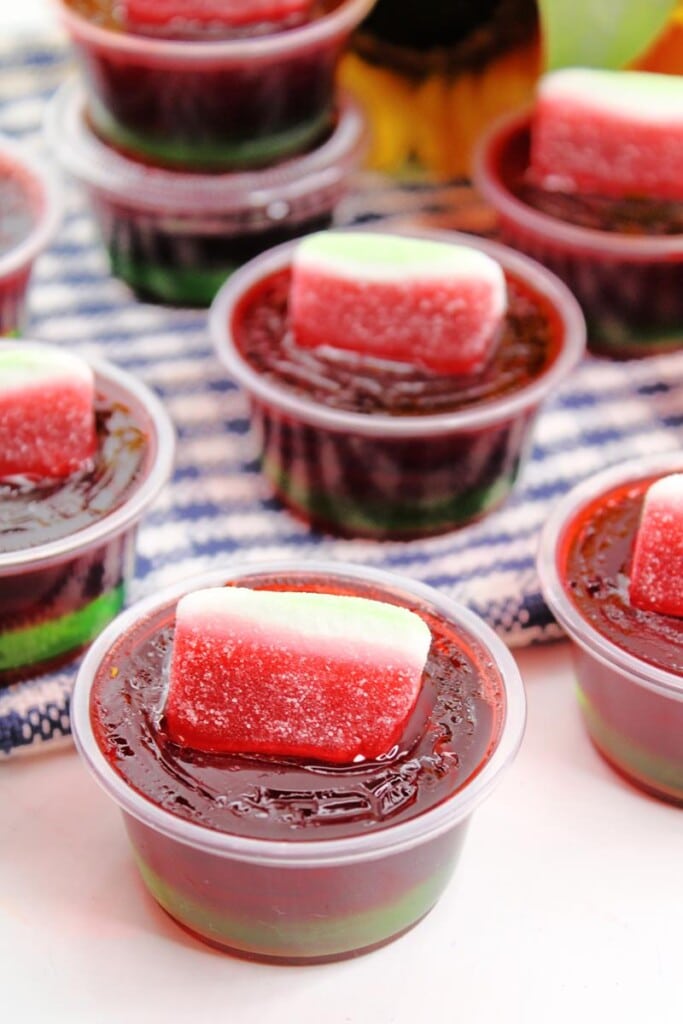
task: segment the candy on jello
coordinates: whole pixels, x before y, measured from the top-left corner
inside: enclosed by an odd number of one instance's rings
[[[164,712],[170,737],[180,745],[211,752],[248,752],[347,763],[386,755],[398,740],[417,699],[432,635],[424,620],[404,607],[353,596],[219,587],[197,591],[183,597],[177,605],[172,660]]]
[[[613,71],[578,68],[567,68],[545,75],[539,85],[531,126],[531,173],[536,183],[553,190],[616,197],[645,197],[649,199],[683,200],[683,79],[677,76],[634,71]]]
[[[640,521],[636,535],[630,576],[629,595],[632,604],[641,609],[654,611],[666,615],[683,617],[683,472],[659,478],[648,489],[644,498]]]
[[[435,372],[449,374],[475,373],[486,364],[498,339],[506,308],[506,286],[502,267],[481,250],[434,240],[366,232],[328,232],[311,235],[298,244],[292,260],[291,309],[292,328],[297,345],[314,348],[322,346],[357,352],[367,356],[420,366]]]
[[[91,367],[77,356],[48,346],[29,345],[4,348],[0,352],[0,479],[16,476],[35,478],[62,478],[84,466],[92,456],[97,445],[94,409],[94,376]]]
[[[211,28],[246,26],[262,23],[274,24],[303,17],[313,4],[314,0],[123,0],[121,6],[123,23],[133,31],[157,30],[180,32],[187,25]]]

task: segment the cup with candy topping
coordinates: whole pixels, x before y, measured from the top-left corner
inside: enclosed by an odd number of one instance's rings
[[[135,378],[103,361],[84,360],[55,346],[25,341],[0,343],[0,548],[0,685],[39,674],[72,660],[121,609],[133,569],[137,523],[171,473],[174,445],[173,428],[157,397]]]
[[[23,329],[28,288],[35,260],[48,244],[57,228],[61,212],[61,195],[53,177],[23,146],[3,137],[0,146],[0,336],[18,335]]]
[[[549,73],[541,79],[534,108],[498,123],[481,144],[474,181],[498,214],[500,239],[538,260],[559,275],[576,295],[587,319],[589,348],[595,353],[618,358],[639,357],[680,348],[683,343],[683,178],[679,172],[683,155],[683,81],[679,76],[643,72],[571,68]]]
[[[270,165],[320,144],[335,124],[335,72],[340,54],[352,30],[372,6],[373,0],[230,0],[58,0],[57,6],[63,24],[71,38],[87,86],[89,119],[98,134],[112,145],[155,164],[202,170],[235,170]]]
[[[560,281],[535,263],[493,242],[455,233],[410,236],[371,231],[332,231],[271,250],[244,267],[221,289],[212,306],[210,326],[220,360],[247,394],[264,475],[287,506],[315,526],[342,535],[411,539],[461,527],[495,509],[511,492],[529,449],[533,423],[542,402],[568,374],[583,352],[584,326],[578,305]]]
[[[581,483],[560,501],[545,524],[538,561],[543,594],[553,613],[573,641],[578,700],[590,738],[609,763],[636,785],[664,799],[683,805],[683,573],[683,457],[679,452],[638,459],[610,467]]]
[[[140,874],[155,899],[181,925],[206,942],[248,958],[301,964],[352,957],[398,937],[422,918],[437,901],[455,868],[471,813],[493,789],[519,749],[525,718],[524,692],[516,665],[502,642],[477,616],[425,585],[388,573],[351,565],[286,563],[229,567],[179,584],[123,613],[93,645],[79,671],[71,706],[75,742],[90,772],[121,809]]]
[[[366,145],[366,125],[356,105],[342,97],[338,102],[336,123],[326,140],[312,150],[272,167],[242,172],[202,173],[155,167],[109,148],[92,130],[87,120],[85,91],[73,80],[58,92],[48,110],[46,125],[48,139],[59,161],[86,189],[114,273],[128,284],[142,298],[174,304],[207,306],[232,270],[269,247],[331,225],[336,207],[348,190],[352,172],[358,168]]]

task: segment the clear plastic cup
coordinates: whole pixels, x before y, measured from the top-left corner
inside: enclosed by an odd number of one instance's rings
[[[264,35],[212,41],[183,41],[154,38],[102,27],[80,15],[66,0],[55,0],[61,21],[72,40],[86,84],[89,114],[98,133],[112,144],[155,162],[196,169],[228,170],[267,165],[317,145],[333,125],[335,106],[335,72],[339,57],[353,29],[370,9],[375,0],[342,0],[327,13],[302,26]]]
[[[139,521],[171,474],[175,442],[173,426],[159,399],[138,379],[106,362],[88,358],[95,373],[96,394],[105,396],[107,407],[124,406],[132,415],[132,420],[148,439],[139,470],[123,496],[116,500],[115,469],[106,468],[103,490],[97,492],[100,502],[103,494],[113,492],[110,510],[105,508],[97,518],[69,534],[27,547],[9,550],[0,537],[0,685],[40,674],[73,660],[121,610],[134,566],[135,540]],[[0,517],[4,498],[0,484]]]
[[[683,675],[671,667],[653,663],[646,655],[660,630],[664,637],[672,624],[653,612],[636,614],[623,622],[620,642],[605,634],[581,611],[567,573],[569,548],[580,529],[590,529],[591,515],[623,492],[641,495],[648,483],[664,475],[683,472],[683,454],[676,452],[628,461],[599,472],[570,491],[553,509],[543,529],[538,559],[538,569],[545,601],[573,642],[578,699],[587,731],[597,749],[613,767],[641,788],[664,799],[683,805]],[[615,622],[618,610],[604,612]],[[625,543],[631,543],[631,535],[624,530]],[[635,648],[627,638],[627,634],[636,638]]]
[[[265,476],[290,509],[318,527],[343,535],[385,538],[411,538],[444,532],[464,525],[492,511],[509,495],[523,466],[530,446],[533,425],[542,402],[567,376],[583,354],[586,331],[578,305],[563,284],[542,267],[507,248],[487,240],[449,232],[431,232],[428,237],[476,247],[497,259],[506,271],[551,305],[559,337],[556,356],[541,374],[516,391],[451,412],[402,416],[335,409],[266,377],[253,368],[236,345],[234,329],[248,292],[271,276],[290,268],[294,244],[280,246],[250,262],[230,279],[216,297],[210,313],[210,329],[220,360],[250,398],[252,426],[257,437]]]
[[[525,722],[525,696],[516,664],[504,645],[481,619],[431,588],[390,573],[357,566],[310,562],[305,568],[298,562],[236,566],[188,580],[136,605],[121,615],[92,646],[80,669],[72,700],[72,724],[76,746],[96,780],[121,808],[138,869],[151,894],[170,915],[200,939],[248,958],[297,963],[339,959],[359,954],[399,936],[422,918],[435,904],[453,872],[471,814],[496,785],[519,749]],[[469,772],[441,802],[412,817],[371,830],[359,824],[357,833],[334,838],[335,824],[308,830],[317,838],[270,839],[236,831],[219,831],[175,814],[170,800],[166,806],[134,789],[103,751],[99,706],[107,679],[125,679],[127,658],[172,626],[176,602],[185,593],[202,587],[232,584],[265,586],[272,585],[355,593],[404,605],[436,622],[471,659],[479,692],[488,710],[479,726],[482,740]],[[311,790],[335,786],[335,774],[308,772]],[[211,760],[211,788],[220,796],[219,767]],[[258,776],[266,788],[271,784],[262,760]],[[168,762],[164,755],[154,763],[163,766]],[[173,792],[173,783],[158,790]],[[402,758],[409,761],[412,748]]]
[[[235,268],[270,246],[330,225],[335,208],[349,187],[350,176],[360,163],[366,146],[366,124],[355,104],[342,100],[333,134],[316,149],[268,169],[240,173],[204,174],[151,167],[111,149],[90,130],[85,114],[85,93],[77,81],[71,81],[57,93],[46,115],[47,138],[60,163],[86,188],[114,272],[141,297],[174,304],[207,306],[225,279]]]
[[[21,145],[4,137],[0,141],[0,192],[11,187],[12,193],[3,200],[2,238],[0,238],[0,336],[16,336],[24,330],[27,294],[34,262],[51,240],[59,224],[62,210],[61,193],[53,177],[36,158]]]
[[[534,208],[522,200],[516,192],[529,163],[530,114],[518,113],[499,122],[483,139],[475,162],[474,179],[476,186],[498,215],[498,227],[501,240],[536,259],[558,275],[576,295],[586,317],[589,349],[597,354],[618,358],[641,357],[683,346],[683,235],[635,235],[594,229],[572,224]]]

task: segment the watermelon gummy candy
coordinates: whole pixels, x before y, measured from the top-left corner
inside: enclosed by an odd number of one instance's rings
[[[265,591],[234,587],[199,590],[182,598],[177,605],[172,657],[164,713],[169,737],[181,746],[218,753],[250,753],[313,759],[334,763],[349,763],[386,754],[398,740],[417,700],[432,635],[427,624],[414,612],[385,602],[356,597],[303,592]]]
[[[303,17],[311,6],[313,0],[124,0],[122,12],[125,23],[130,29],[161,30],[173,27],[174,23],[181,25],[193,24],[204,27],[215,25],[220,26],[239,27],[263,23],[276,23],[297,17]]]
[[[477,249],[429,239],[357,231],[351,232],[320,232],[299,242],[293,258],[290,304],[294,338],[299,346],[310,348],[328,347],[360,353],[364,356],[419,366],[438,374],[472,374],[482,369],[492,355],[502,324],[507,302],[504,272],[494,259]]]
[[[17,347],[9,346],[0,350],[0,479],[17,476],[41,479],[66,477],[86,464],[96,450],[96,439],[94,409],[94,375],[89,365],[75,355],[58,351],[52,347],[23,343]]]
[[[634,197],[683,201],[683,77],[636,71],[613,71],[578,68],[568,68],[546,74],[539,83],[531,130],[531,177],[536,184],[553,191],[610,197]]]
[[[629,595],[631,603],[637,608],[683,618],[683,472],[661,478],[651,485],[646,492],[636,537],[630,575]]]

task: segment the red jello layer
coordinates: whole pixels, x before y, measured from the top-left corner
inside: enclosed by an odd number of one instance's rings
[[[630,603],[628,595],[628,580],[635,537],[645,492],[655,478],[650,477],[619,485],[593,501],[582,510],[567,531],[558,554],[568,595],[584,617],[598,632],[619,647],[640,659],[667,671],[683,675],[683,619],[637,608]]]

